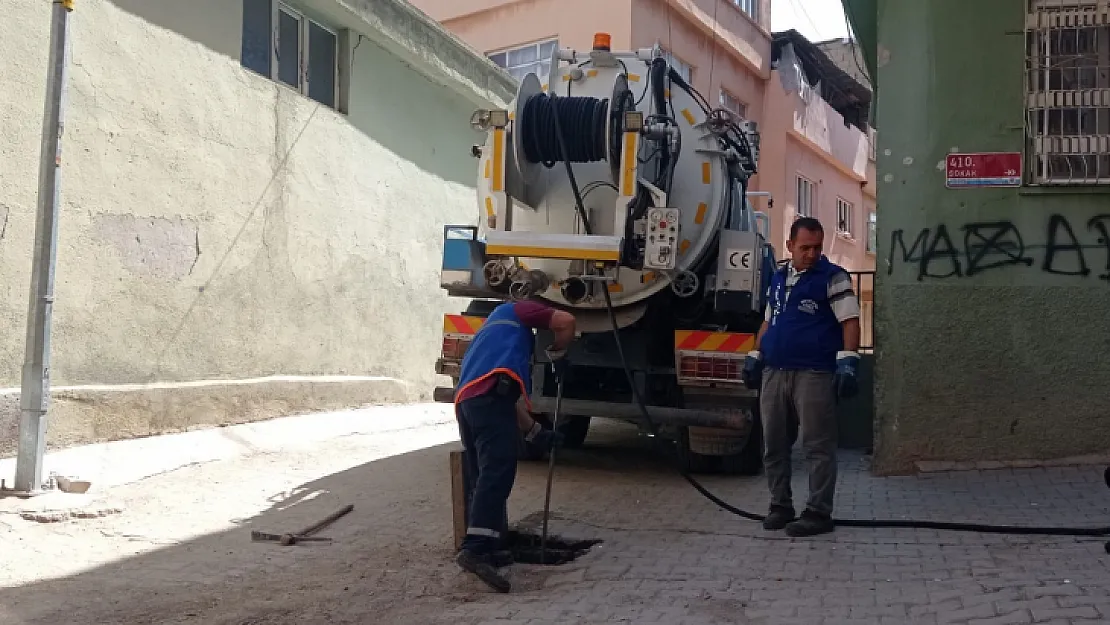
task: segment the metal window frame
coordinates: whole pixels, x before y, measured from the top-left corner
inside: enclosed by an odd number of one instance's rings
[[[796,214],[800,217],[814,217],[815,208],[817,203],[817,183],[800,172],[796,172],[795,177],[795,205]],[[802,212],[801,189],[801,182],[805,182],[809,191],[806,206],[806,212]]]
[[[876,253],[878,244],[877,219],[877,210],[872,209],[868,211],[867,230],[867,236],[866,251],[870,253]]]
[[[719,87],[719,91],[718,102],[721,107],[731,111],[743,118],[747,120],[747,114],[748,104],[743,101],[732,92],[723,87]],[[729,108],[724,101],[726,96],[735,102],[736,108]]]
[[[311,79],[308,73],[310,54],[310,25],[314,25],[332,35],[334,44],[334,61],[332,65],[333,102],[329,107],[338,110],[340,102],[340,38],[338,30],[313,18],[300,9],[282,0],[274,0],[271,4],[271,78],[274,82],[296,91],[305,97],[309,97],[309,83]],[[279,79],[280,68],[277,52],[280,42],[280,15],[282,11],[298,19],[298,86],[295,88],[286,84]],[[330,105],[318,102],[325,107]]]
[[[855,204],[852,202],[840,196],[836,196],[836,225],[837,234],[846,235],[851,238],[855,237],[853,230],[853,216]],[[841,217],[840,212],[842,207],[846,208],[846,219],[842,220],[848,225],[846,230],[840,229]]]
[[[1026,60],[1023,74],[1024,106],[1024,145],[1023,149],[1024,177],[1026,184],[1040,186],[1087,186],[1104,187],[1110,185],[1110,169],[1100,162],[1110,150],[1110,131],[1099,135],[1101,117],[1110,115],[1110,86],[1087,88],[1077,84],[1067,89],[1052,89],[1051,83],[1054,61],[1051,46],[1053,31],[1064,31],[1094,29],[1097,45],[1092,70],[1105,72],[1110,66],[1110,0],[1027,0],[1025,27]],[[1095,133],[1086,133],[1079,129],[1073,134],[1053,131],[1048,121],[1053,112],[1059,112],[1060,120],[1074,113],[1077,119],[1086,112],[1095,114]],[[1052,156],[1059,158],[1078,158],[1086,170],[1093,163],[1094,175],[1064,176],[1052,170]],[[1090,58],[1091,52],[1058,55],[1077,59]],[[1035,73],[1044,75],[1041,81],[1032,80]]]
[[[539,52],[542,46],[550,43],[554,43],[554,52],[557,52],[559,48],[559,39],[557,35],[500,49],[496,49],[485,53],[486,58],[491,60],[494,55],[505,54],[505,65],[501,67],[504,71],[511,74],[511,70],[522,67],[538,64],[549,63],[548,73],[553,65],[551,55],[546,58]],[[530,47],[536,48],[536,61],[525,64],[510,65],[508,58],[509,53],[523,50]],[[546,82],[548,76],[539,76],[542,82]]]
[[[760,0],[732,0],[732,3],[741,11],[754,20],[759,20]]]

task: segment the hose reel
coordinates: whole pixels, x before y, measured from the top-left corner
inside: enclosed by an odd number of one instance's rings
[[[526,180],[532,180],[534,165],[542,165],[550,169],[560,162],[587,163],[606,161],[612,165],[614,178],[620,165],[625,112],[635,110],[635,99],[623,74],[615,80],[612,98],[599,98],[587,96],[558,96],[544,92],[540,87],[538,78],[530,73],[522,82],[517,98],[514,137],[518,167]],[[561,153],[556,132],[556,115],[566,148],[566,159],[560,158]]]

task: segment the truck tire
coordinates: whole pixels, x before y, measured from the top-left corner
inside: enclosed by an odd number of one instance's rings
[[[693,452],[690,448],[689,429],[686,427],[679,427],[676,443],[676,450],[678,463],[681,470],[687,473],[694,474],[712,473],[714,457]]]
[[[591,422],[591,417],[587,416],[575,416],[567,419],[566,423],[560,423],[559,430],[565,437],[563,447],[571,449],[577,449],[582,447],[587,436]]]
[[[755,420],[747,441],[741,453],[720,458],[721,469],[724,474],[733,475],[756,476],[760,474],[763,468],[763,444],[762,427],[757,408],[755,412]]]
[[[751,476],[759,475],[762,470],[762,430],[757,406],[753,411],[753,424],[740,451],[733,453],[724,452],[715,454],[698,453],[691,449],[690,431],[688,427],[680,428],[677,447],[681,466],[689,473],[698,473]],[[736,442],[723,437],[720,446],[724,449],[734,449]],[[699,447],[713,446],[703,438],[699,443]]]

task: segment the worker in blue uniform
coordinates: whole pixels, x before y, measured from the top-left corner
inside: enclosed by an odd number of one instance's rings
[[[792,223],[787,246],[792,259],[772,276],[764,322],[757,336],[755,349],[746,356],[742,377],[749,388],[761,388],[760,405],[764,439],[764,464],[771,494],[770,510],[763,522],[765,530],[784,530],[789,536],[812,536],[834,530],[832,515],[837,468],[837,402],[858,394],[857,370],[859,361],[860,307],[849,274],[822,254],[824,231],[818,219],[802,217]],[[791,490],[791,454],[800,426],[805,453],[810,465],[809,494],[803,514],[796,519]]]
[[[546,354],[560,377],[567,368],[566,349],[575,336],[575,318],[570,314],[533,300],[501,304],[493,310],[474,337],[464,357],[454,401],[464,453],[464,472],[469,486],[467,532],[456,560],[460,566],[499,592],[508,592],[512,586],[496,569],[512,561],[502,548],[507,528],[506,504],[514,484],[521,433],[528,442],[548,452],[562,442],[559,433],[545,428],[531,417],[530,402],[532,356],[535,342],[534,329],[549,329],[555,334]]]

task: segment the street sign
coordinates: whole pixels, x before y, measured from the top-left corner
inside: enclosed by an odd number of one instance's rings
[[[992,153],[950,153],[946,159],[946,187],[952,188],[1017,187],[1021,187],[1022,156],[1020,152],[994,152]]]

